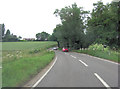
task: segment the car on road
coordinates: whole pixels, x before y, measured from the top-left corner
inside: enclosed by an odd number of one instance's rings
[[[57,50],[58,48],[57,47],[53,47],[53,50]]]
[[[68,52],[68,49],[67,48],[63,48],[62,51],[64,52]]]

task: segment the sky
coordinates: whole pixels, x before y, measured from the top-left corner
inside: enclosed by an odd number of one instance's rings
[[[0,24],[5,24],[5,28],[6,30],[9,29],[14,35],[21,36],[23,38],[35,38],[35,36],[36,34],[41,32],[44,31],[50,34],[52,34],[53,30],[56,26],[57,24],[61,23],[60,18],[57,17],[53,14],[56,9],[60,9],[66,7],[64,6],[69,6],[74,3],[76,3],[78,7],[83,7],[84,10],[89,10],[90,12],[93,8],[93,3],[94,3],[100,0],[0,0]],[[104,3],[105,4],[109,2],[109,3],[113,0],[102,0]]]

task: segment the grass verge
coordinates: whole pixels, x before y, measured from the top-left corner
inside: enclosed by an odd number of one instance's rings
[[[5,87],[15,87],[21,85],[27,81],[33,76],[39,72],[40,72],[40,70],[44,68],[46,65],[50,63],[50,62],[54,57],[55,53],[52,51],[46,51],[43,53],[41,54],[43,55],[30,57],[22,58],[21,58],[18,60],[11,61],[3,63],[3,68],[2,73],[3,77],[2,75],[3,79],[2,78],[3,82],[2,80],[3,83],[2,86]]]
[[[120,54],[119,52],[111,51],[108,52],[96,50],[74,50],[75,52],[87,54],[101,58],[102,58],[116,62],[119,62],[120,64],[120,58],[119,60]]]

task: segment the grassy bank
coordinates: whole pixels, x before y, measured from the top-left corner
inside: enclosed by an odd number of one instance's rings
[[[3,52],[2,58],[3,56],[3,60],[2,67],[3,65],[2,73],[3,77],[2,75],[2,86],[5,87],[11,87],[20,86],[30,79],[32,77],[35,75],[48,64],[49,64],[52,59],[53,59],[55,54],[54,53],[53,51],[50,51],[46,49],[52,47],[56,45],[56,42],[5,42],[4,44],[3,42],[3,47],[2,54]]]
[[[75,50],[75,52],[78,52],[79,53],[89,54],[89,55],[95,56],[100,58],[104,58],[104,59],[110,60],[115,62],[120,62],[120,59],[119,58],[120,57],[120,53],[119,52],[113,51],[111,50],[111,51],[107,52],[106,51],[99,51],[99,50]],[[118,56],[119,56],[119,57]]]

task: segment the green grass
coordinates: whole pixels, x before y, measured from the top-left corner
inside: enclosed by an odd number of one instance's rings
[[[22,58],[18,60],[9,62],[10,63],[3,64],[3,87],[8,86],[15,87],[13,86],[18,86],[22,84],[30,78],[32,78],[30,77],[36,74],[50,62],[54,57],[54,52],[47,52],[46,54],[46,52],[41,56],[26,58]]]
[[[0,67],[0,89],[1,89],[2,85],[2,69]]]
[[[96,50],[75,50],[75,52],[87,54],[98,57],[106,59],[117,62],[120,62],[120,59],[117,57],[120,56],[120,53],[113,51],[112,50],[108,52]]]
[[[4,43],[3,41],[2,45],[3,43],[3,48],[2,53],[3,61],[2,66],[3,64],[2,75],[3,75],[2,78],[3,82],[2,80],[2,86],[5,87],[15,87],[23,85],[26,81],[27,81],[33,76],[39,72],[53,59],[55,54],[54,53],[53,51],[50,51],[46,49],[52,47],[56,45],[56,42],[6,42]]]
[[[47,42],[42,41],[44,42],[2,42],[2,50],[26,50],[30,49],[29,50],[36,49],[40,48],[38,49],[43,48],[47,48],[45,47],[49,48],[49,46],[54,45],[56,45],[56,42],[46,41]]]

